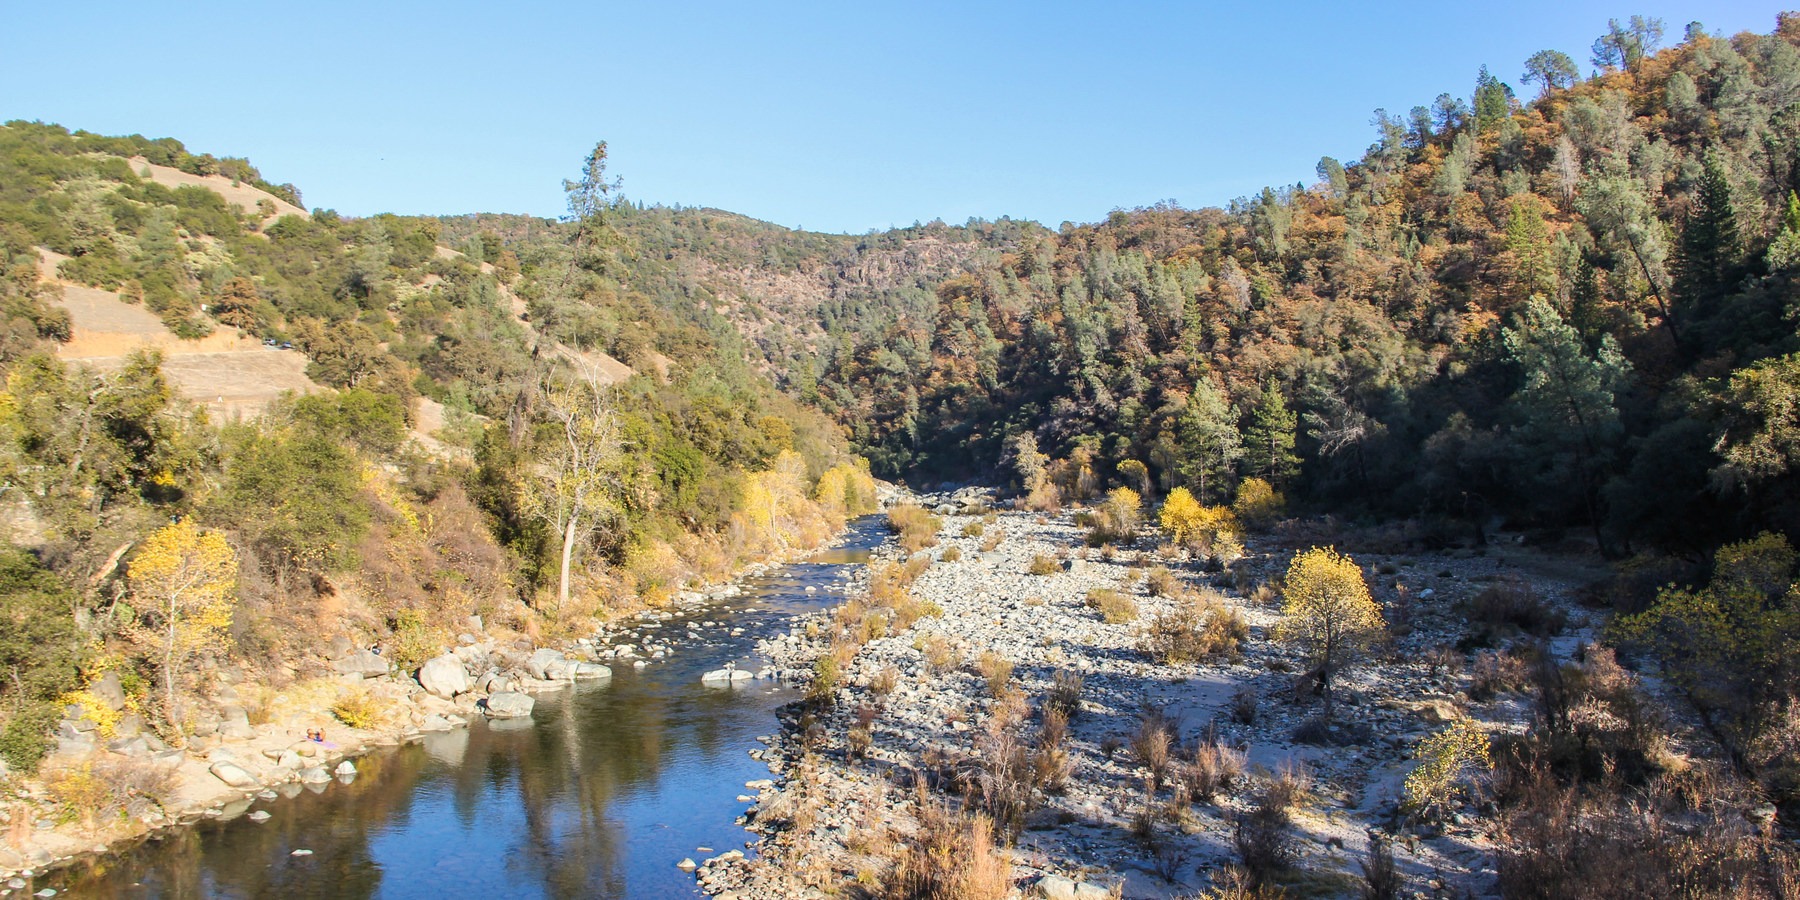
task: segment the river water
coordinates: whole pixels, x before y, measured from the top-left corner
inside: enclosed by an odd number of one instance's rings
[[[688,620],[720,623],[680,642],[670,658],[640,671],[618,664],[611,680],[539,696],[531,721],[483,723],[361,758],[355,780],[255,804],[272,815],[261,825],[243,817],[173,830],[132,850],[40,882],[77,897],[562,898],[652,898],[700,896],[693,877],[675,864],[745,847],[750,833],[734,822],[744,811],[745,781],[771,777],[765,764],[749,757],[758,737],[778,730],[777,708],[797,697],[795,690],[760,680],[725,689],[701,685],[701,674],[733,660],[742,668],[757,668],[756,640],[786,630],[795,616],[839,602],[845,578],[886,536],[878,517],[859,520],[839,548],[743,582],[743,593],[663,621],[660,635],[685,636]]]

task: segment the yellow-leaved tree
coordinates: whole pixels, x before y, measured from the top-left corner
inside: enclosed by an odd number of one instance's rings
[[[1329,548],[1314,548],[1294,556],[1284,583],[1284,618],[1278,629],[1278,637],[1302,647],[1314,669],[1324,701],[1324,716],[1328,721],[1332,712],[1332,691],[1334,675],[1355,665],[1369,648],[1385,637],[1386,627],[1379,607],[1372,598],[1360,568],[1349,558]]]
[[[1201,518],[1203,508],[1186,487],[1178,487],[1169,492],[1159,512],[1159,524],[1175,545],[1183,545],[1193,533]]]
[[[141,617],[132,630],[132,637],[158,660],[164,691],[164,716],[173,734],[180,735],[183,721],[177,690],[189,661],[199,653],[224,647],[232,621],[239,570],[237,558],[221,532],[203,530],[188,519],[161,528],[147,538],[129,564],[129,581]]]
[[[521,508],[526,514],[543,523],[561,539],[558,614],[569,603],[572,561],[576,550],[600,526],[618,515],[621,509],[623,444],[611,394],[596,372],[582,372],[572,379],[547,379],[540,390],[541,405],[548,418],[560,427],[546,431],[554,435],[539,451],[530,476],[521,483]]]

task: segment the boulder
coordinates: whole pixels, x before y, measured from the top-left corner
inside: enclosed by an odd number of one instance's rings
[[[147,742],[139,736],[119,738],[108,743],[107,748],[110,752],[133,758],[147,758],[151,751]]]
[[[467,692],[471,687],[470,680],[460,660],[452,654],[444,654],[427,661],[419,670],[418,679],[422,688],[433,695],[447,700],[452,698],[457,694]]]
[[[340,776],[353,775],[357,774],[357,770],[353,763],[349,760],[342,760],[334,770],[334,774]]]
[[[571,668],[570,663],[561,651],[546,648],[537,650],[530,655],[526,662],[526,669],[534,678],[551,681],[563,680],[569,677]]]
[[[227,761],[219,761],[211,764],[209,771],[230,787],[244,789],[256,786],[258,781],[250,772],[235,763]]]
[[[386,675],[390,669],[389,661],[380,655],[368,650],[363,650],[351,654],[333,663],[334,669],[341,674],[374,677]]]
[[[702,683],[710,685],[728,685],[736,682],[749,680],[754,678],[754,673],[748,670],[732,668],[725,668],[707,672],[702,677]]]
[[[613,673],[610,667],[596,663],[578,662],[573,666],[572,677],[577,678],[610,678]]]
[[[531,715],[535,702],[529,695],[516,692],[500,692],[492,695],[483,702],[483,710],[489,717],[500,719],[525,718]]]
[[[89,685],[88,689],[91,694],[110,710],[122,710],[126,699],[118,673],[112,671],[108,671]]]
[[[298,774],[299,781],[304,784],[321,784],[328,783],[332,777],[329,771],[322,766],[312,766],[302,769]]]

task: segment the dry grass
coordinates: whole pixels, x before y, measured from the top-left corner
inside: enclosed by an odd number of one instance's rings
[[[932,634],[922,638],[917,646],[930,672],[940,674],[954,668],[960,662],[961,654],[950,640],[943,635]]]
[[[960,547],[952,545],[944,549],[940,555],[940,561],[945,562],[955,562],[962,559],[962,552]]]
[[[992,650],[982,652],[976,663],[977,671],[985,681],[990,695],[996,698],[1003,696],[1009,688],[1014,670],[1014,663]]]
[[[942,526],[942,520],[919,506],[911,504],[900,504],[888,511],[888,527],[898,535],[898,542],[901,549],[910,554],[937,544],[937,534]]]
[[[1028,574],[1036,576],[1047,576],[1058,572],[1063,566],[1053,557],[1039,553],[1033,557],[1027,569]]]
[[[914,837],[901,848],[884,895],[892,900],[1004,900],[1011,890],[1010,865],[996,844],[993,821],[984,816],[964,816],[952,811],[943,801],[920,794],[917,804],[918,827]]]
[[[1202,740],[1196,742],[1180,761],[1177,774],[1191,799],[1201,802],[1212,802],[1222,792],[1229,790],[1244,773],[1245,757],[1243,753],[1213,741]]]
[[[1167,664],[1189,663],[1218,656],[1236,656],[1249,633],[1248,625],[1240,610],[1210,597],[1179,599],[1175,610],[1155,616],[1144,637],[1142,648],[1160,663]]]
[[[1135,620],[1139,613],[1137,603],[1129,596],[1110,589],[1094,589],[1089,591],[1086,597],[1086,604],[1099,612],[1106,623],[1116,625],[1126,624]]]
[[[1180,580],[1172,571],[1165,567],[1158,566],[1150,571],[1146,577],[1146,588],[1152,596],[1168,597],[1174,596],[1181,586]]]
[[[1005,532],[1001,530],[995,530],[985,536],[980,545],[981,552],[990,552],[994,550],[1005,540],[1007,536]]]
[[[1042,705],[1047,714],[1053,711],[1060,714],[1067,722],[1077,719],[1082,709],[1081,702],[1085,684],[1083,676],[1077,673],[1064,670],[1056,672],[1053,676],[1051,685],[1044,698]]]

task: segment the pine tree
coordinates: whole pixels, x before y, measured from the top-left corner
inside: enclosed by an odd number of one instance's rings
[[[1216,502],[1226,494],[1229,479],[1242,452],[1242,440],[1233,411],[1224,393],[1208,378],[1203,378],[1196,385],[1178,421],[1178,429],[1181,458],[1178,469],[1183,480],[1195,487],[1200,503]]]
[[[1715,150],[1705,154],[1703,171],[1696,190],[1696,205],[1681,231],[1681,244],[1676,266],[1675,291],[1677,301],[1691,318],[1705,318],[1716,309],[1717,302],[1732,291],[1741,273],[1738,225],[1732,201],[1730,184],[1723,159]]]
[[[1293,452],[1297,423],[1297,415],[1288,408],[1283,394],[1272,381],[1266,385],[1252,414],[1251,426],[1244,433],[1246,471],[1263,477],[1278,489],[1285,488],[1298,472],[1300,460]]]

